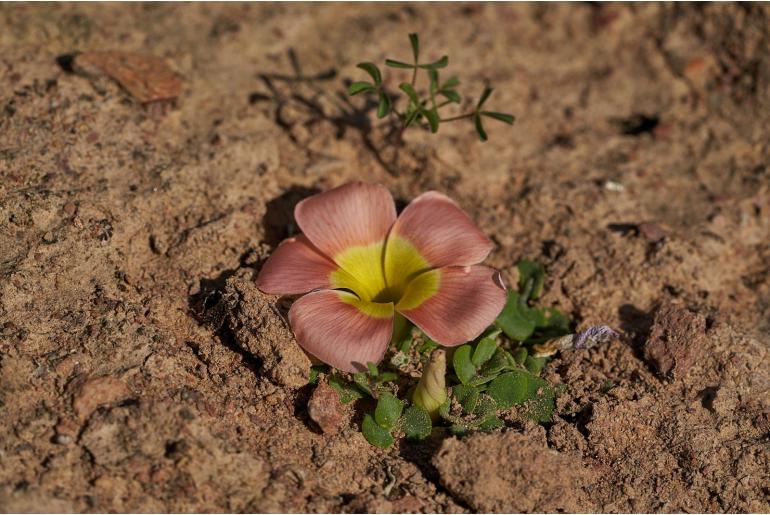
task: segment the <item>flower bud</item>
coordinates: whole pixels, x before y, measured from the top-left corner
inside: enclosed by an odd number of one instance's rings
[[[440,349],[436,349],[431,355],[430,360],[424,370],[421,378],[412,395],[412,401],[414,405],[419,406],[426,410],[434,421],[437,417],[439,407],[447,400],[447,394],[445,382],[446,366],[446,354],[444,350]]]

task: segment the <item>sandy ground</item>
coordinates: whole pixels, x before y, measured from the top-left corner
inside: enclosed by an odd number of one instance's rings
[[[1,4],[0,20],[0,511],[57,511],[770,511],[770,12],[766,5],[288,4]],[[622,338],[601,348],[563,354],[547,366],[545,378],[566,385],[552,422],[541,426],[510,419],[505,429],[460,440],[437,432],[427,443],[401,443],[386,451],[369,446],[358,431],[361,407],[346,408],[343,431],[325,436],[308,418],[307,361],[279,315],[284,306],[255,289],[254,276],[273,247],[293,231],[292,206],[306,195],[354,179],[385,183],[402,203],[431,188],[455,197],[497,244],[490,261],[512,280],[517,259],[530,258],[544,262],[548,275],[543,302],[568,312],[579,328],[603,322],[620,330]],[[489,124],[490,141],[481,145],[468,124],[446,125],[436,136],[415,130],[395,149],[364,99],[344,100],[345,81],[361,79],[357,61],[408,57],[408,32],[419,32],[429,57],[450,56],[450,67],[474,96],[488,79],[496,88],[489,107],[518,115],[516,127]],[[174,104],[142,106],[108,77],[87,78],[61,69],[57,56],[99,50],[137,52],[163,57],[183,80],[183,91]],[[398,74],[387,73],[388,85],[397,86]],[[660,377],[667,362],[675,377]]]

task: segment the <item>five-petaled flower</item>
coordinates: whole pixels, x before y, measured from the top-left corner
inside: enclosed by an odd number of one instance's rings
[[[274,252],[261,269],[256,284],[263,292],[277,294],[305,294],[293,303],[289,312],[289,320],[298,342],[308,353],[340,370],[355,372],[365,370],[367,363],[381,360],[390,342],[397,313],[411,321],[435,341],[446,346],[459,345],[475,338],[494,321],[506,303],[506,290],[496,269],[480,265],[492,249],[492,244],[455,202],[438,192],[426,192],[411,202],[397,218],[393,197],[384,186],[356,182],[309,197],[296,205],[295,220],[304,234],[285,240]]]

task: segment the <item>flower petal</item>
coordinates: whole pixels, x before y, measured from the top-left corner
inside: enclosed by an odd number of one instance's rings
[[[359,182],[353,182],[310,197],[298,203],[295,209],[295,218],[299,226],[311,242],[325,254],[334,260],[337,255],[351,247],[366,246],[384,241],[390,228],[396,219],[395,205],[391,195],[384,186]]]
[[[435,341],[446,346],[456,346],[476,338],[492,323],[502,310],[506,301],[506,289],[502,282],[498,271],[489,267],[477,265],[462,267],[443,267],[420,274],[409,284],[403,297],[396,306],[396,310],[410,320]]]
[[[321,290],[304,295],[294,303],[289,312],[289,319],[296,338],[303,349],[322,361],[338,369],[349,372],[357,372],[364,371],[368,362],[378,363],[382,358],[392,337],[394,312],[393,304],[373,303],[360,300],[354,295],[345,291],[331,290]]]
[[[261,269],[257,279],[257,285],[260,290],[266,293],[281,294],[295,294],[304,293],[315,289],[332,287],[331,280],[331,274],[339,268],[335,263],[325,256],[304,236],[300,235],[286,240],[279,245],[264,264]]]
[[[389,284],[404,282],[429,268],[437,268],[447,266],[464,266],[478,264],[484,260],[493,247],[491,242],[453,200],[438,192],[430,191],[419,196],[410,203],[399,216],[388,237],[385,258],[385,274]]]

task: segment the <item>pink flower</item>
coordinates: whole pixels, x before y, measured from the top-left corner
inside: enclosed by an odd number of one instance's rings
[[[384,186],[355,182],[310,197],[297,204],[294,217],[304,234],[282,242],[264,265],[257,279],[257,286],[267,294],[306,294],[293,303],[288,317],[298,342],[307,352],[333,367],[350,372],[364,371],[368,362],[380,362],[392,337],[395,316],[399,314],[412,322],[438,343],[447,346],[456,346],[475,338],[494,321],[506,303],[506,292],[498,271],[480,264],[492,250],[492,244],[455,202],[439,192],[427,192],[414,199],[397,218],[393,198]]]

